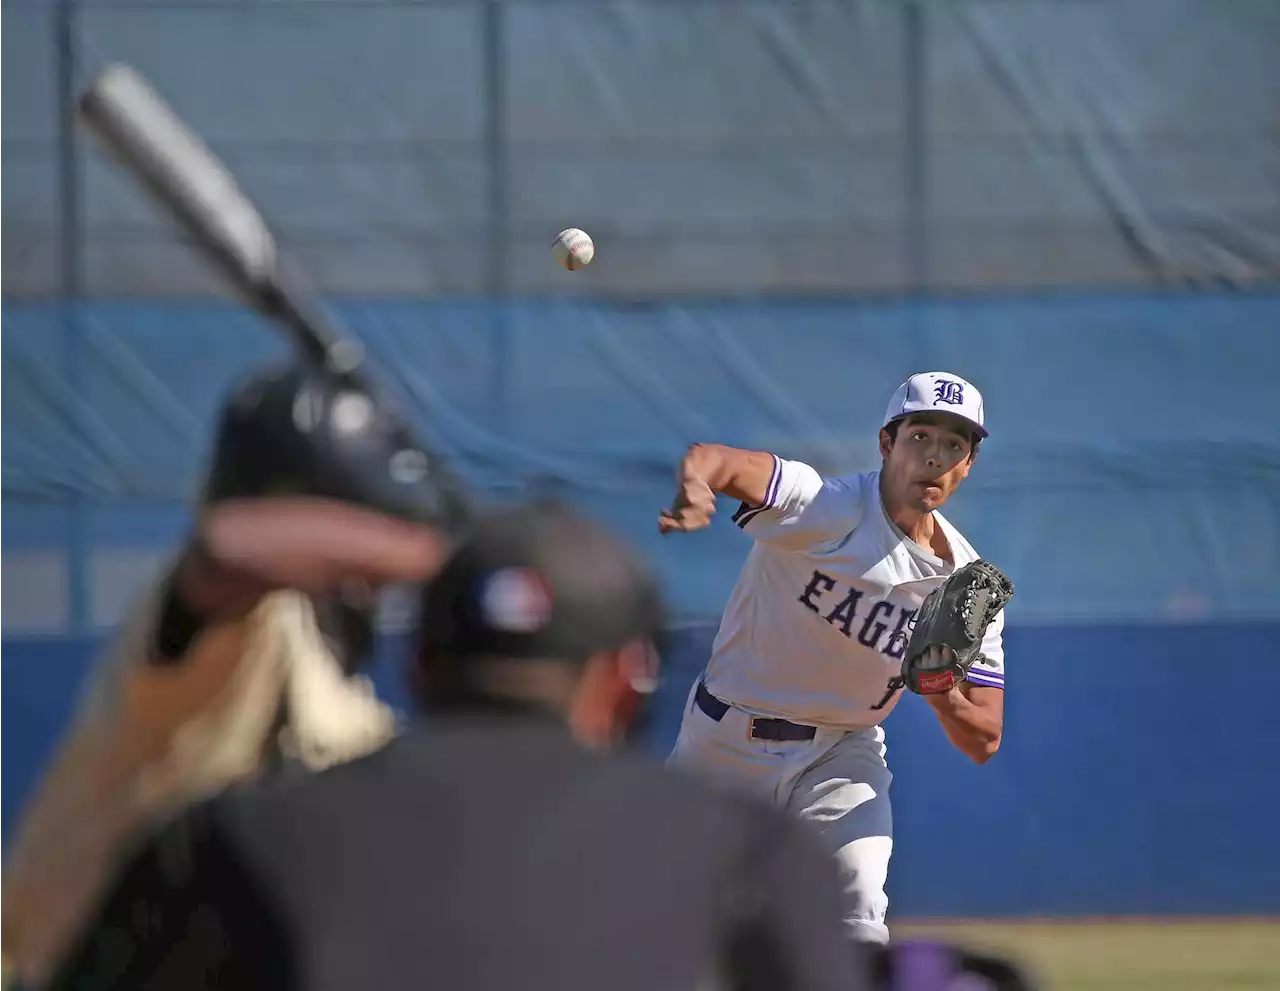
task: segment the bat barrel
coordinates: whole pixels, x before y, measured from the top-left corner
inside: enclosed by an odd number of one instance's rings
[[[260,214],[240,189],[231,174],[144,79],[128,66],[114,64],[95,77],[78,102],[81,118],[109,152],[121,161],[143,184],[145,189],[187,229],[200,243],[213,252],[243,292],[268,282],[277,265],[276,245]]]
[[[306,358],[370,392],[380,392],[368,377],[362,346],[332,323],[298,274],[284,264],[272,235],[260,213],[223,164],[140,75],[127,65],[112,65],[97,76],[81,96],[78,107],[81,119],[156,201],[186,229],[207,257],[230,279],[235,289],[252,307],[286,330]],[[461,522],[469,516],[466,498],[457,482],[442,466],[436,473],[445,514],[450,522]],[[414,443],[421,450],[435,460],[427,447]]]

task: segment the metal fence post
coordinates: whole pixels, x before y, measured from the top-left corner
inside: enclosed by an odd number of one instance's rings
[[[485,286],[494,349],[491,406],[498,424],[508,436],[515,423],[509,396],[515,358],[509,313],[510,269],[509,235],[511,226],[510,219],[507,125],[506,30],[504,0],[486,0],[483,9],[483,47],[486,127],[485,136],[487,251],[487,272]]]
[[[926,43],[926,14],[919,0],[910,0],[903,7],[904,156],[905,212],[904,224],[906,273],[909,290],[917,294],[928,290],[932,280],[929,237],[928,82]]]
[[[64,372],[73,403],[72,422],[77,437],[85,437],[82,299],[84,290],[82,182],[76,126],[76,91],[78,68],[78,0],[59,0],[55,7],[56,83],[58,142],[59,240]],[[68,506],[67,563],[69,634],[76,637],[88,636],[93,628],[88,553],[88,507],[85,493],[73,483]]]

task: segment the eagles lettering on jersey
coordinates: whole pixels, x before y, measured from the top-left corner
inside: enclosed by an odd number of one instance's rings
[[[733,519],[755,541],[727,605],[707,670],[706,686],[714,695],[747,711],[809,724],[858,729],[879,725],[901,698],[900,664],[915,615],[926,596],[958,566],[979,557],[961,534],[939,514],[935,515],[950,544],[954,566],[909,540],[888,518],[879,499],[879,472],[824,479],[807,464],[776,458],[764,503],[741,506]],[[1003,612],[990,627],[982,645],[985,658],[972,668],[971,681],[984,686],[1003,687]]]
[[[851,587],[828,613],[818,600],[827,592],[835,591],[837,584],[835,579],[815,569],[797,600],[816,614],[824,614],[823,619],[839,628],[847,637],[856,635],[858,642],[898,660],[903,656],[916,609],[905,609],[887,600],[878,600],[866,610],[860,629],[855,634],[854,627],[859,605],[866,597],[861,590]],[[886,639],[891,624],[893,629]]]

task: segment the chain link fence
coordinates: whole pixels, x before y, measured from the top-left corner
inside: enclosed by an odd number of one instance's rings
[[[157,297],[211,294],[210,276],[123,176],[101,161],[61,111],[72,94],[106,62],[129,61],[145,73],[226,159],[302,263],[331,295],[428,296],[587,293],[639,299],[692,295],[843,294],[1163,284],[1251,284],[1280,276],[1280,141],[1274,124],[1280,104],[1280,5],[1268,0],[1118,0],[1109,4],[1019,0],[813,0],[803,3],[538,0],[257,0],[15,0],[4,5],[4,267],[6,296]],[[589,275],[568,281],[546,262],[550,237],[571,224],[591,231],[601,252]]]

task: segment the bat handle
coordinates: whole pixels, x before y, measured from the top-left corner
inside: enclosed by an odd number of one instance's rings
[[[307,297],[300,293],[293,292],[283,281],[276,279],[259,291],[257,302],[264,313],[287,329],[308,359],[338,375],[359,379],[359,370],[364,361],[364,350],[357,340],[338,333],[318,307],[306,301]]]

